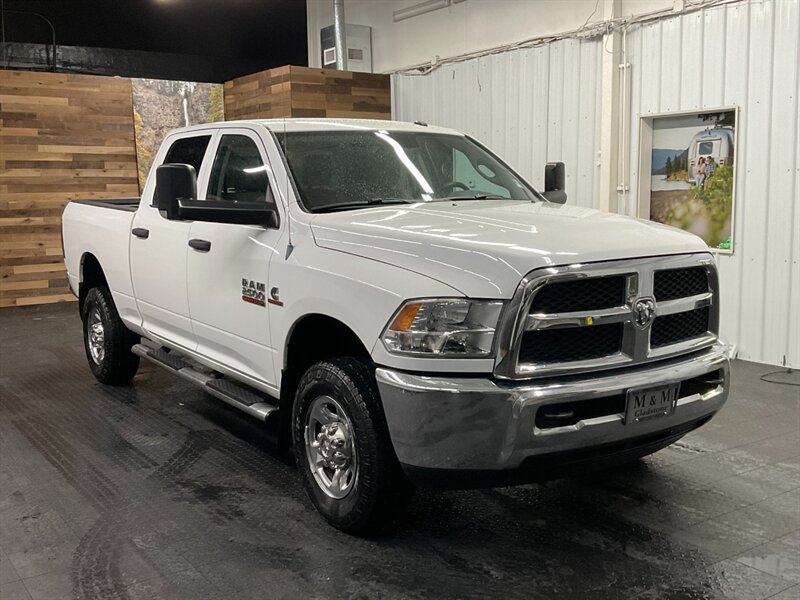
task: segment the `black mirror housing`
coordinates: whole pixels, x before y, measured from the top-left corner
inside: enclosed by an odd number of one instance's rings
[[[565,164],[562,162],[548,162],[545,167],[545,176],[544,180],[545,186],[545,190],[543,194],[549,201],[562,204],[566,203],[567,197],[565,190]]]
[[[156,168],[156,185],[154,193],[154,205],[161,211],[165,211],[167,219],[174,220],[180,219],[179,200],[195,200],[197,193],[196,172],[193,166],[186,164],[175,163],[162,165]]]
[[[257,225],[278,229],[279,223],[278,213],[274,203],[262,202],[238,202],[207,200],[197,200],[197,190],[196,171],[192,165],[177,163],[160,165],[156,170],[156,185],[153,205],[165,213],[167,219]]]
[[[186,220],[214,222],[237,224],[258,225],[270,228],[278,228],[279,224],[278,213],[274,205],[264,202],[240,202],[201,200],[180,200],[178,204],[179,218]]]

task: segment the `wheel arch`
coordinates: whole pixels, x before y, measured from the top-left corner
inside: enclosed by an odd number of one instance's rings
[[[361,358],[371,364],[370,353],[366,346],[352,328],[337,318],[321,313],[309,313],[297,318],[290,328],[284,345],[280,394],[280,413],[281,417],[280,434],[281,441],[289,445],[291,438],[291,418],[296,389],[301,377],[310,366],[322,360],[335,357],[350,356]]]
[[[87,294],[92,288],[100,286],[108,286],[107,278],[99,261],[94,254],[90,252],[86,252],[81,256],[80,267],[80,275],[78,295],[79,303],[79,311],[81,311]]]

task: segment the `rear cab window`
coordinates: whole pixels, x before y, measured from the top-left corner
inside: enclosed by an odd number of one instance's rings
[[[211,138],[210,134],[188,137],[181,138],[172,143],[164,159],[163,164],[188,164],[194,167],[195,171],[199,172],[203,159]]]

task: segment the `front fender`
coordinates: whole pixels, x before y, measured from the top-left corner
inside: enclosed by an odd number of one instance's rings
[[[276,372],[280,372],[286,360],[286,343],[295,324],[309,314],[319,314],[331,317],[347,325],[356,335],[367,350],[374,353],[376,346],[382,348],[379,338],[386,324],[402,302],[409,298],[463,296],[455,289],[425,276],[391,265],[343,252],[321,248],[310,242],[297,245],[288,259],[274,258],[270,268],[270,288],[279,288],[280,305],[270,304],[271,344],[276,350]]]

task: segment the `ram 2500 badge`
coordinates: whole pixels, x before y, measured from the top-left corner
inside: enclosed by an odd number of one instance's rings
[[[652,454],[708,421],[725,404],[730,371],[725,346],[718,338],[719,302],[717,271],[703,241],[688,233],[654,223],[565,205],[563,164],[548,164],[542,194],[479,142],[459,132],[431,126],[379,121],[303,119],[220,123],[173,131],[162,144],[141,198],[69,203],[63,215],[63,234],[69,282],[79,298],[88,364],[100,383],[128,384],[143,357],[272,426],[292,448],[313,504],[332,525],[355,534],[373,530],[408,500],[415,483],[473,487],[547,479]]]

